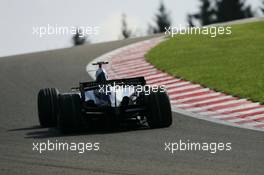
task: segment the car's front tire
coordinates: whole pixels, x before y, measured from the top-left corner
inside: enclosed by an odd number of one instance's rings
[[[81,100],[79,95],[77,94],[61,94],[59,97],[59,109],[60,107],[58,118],[58,126],[59,130],[63,133],[68,133],[75,132],[81,129],[81,120],[82,122],[81,116],[82,118],[81,111]]]
[[[55,88],[44,88],[46,89],[41,89],[38,94],[38,113],[40,125],[43,127],[55,127],[57,124],[58,106],[58,99],[59,91]]]
[[[170,102],[169,98],[166,92],[164,92],[160,90],[156,91],[158,92],[154,92],[152,91],[149,95],[145,95],[146,114],[148,125],[149,123],[150,128],[158,128],[169,127],[172,123],[172,116]]]

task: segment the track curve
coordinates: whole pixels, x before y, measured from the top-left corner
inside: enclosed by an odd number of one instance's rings
[[[75,85],[80,81],[90,80],[85,69],[88,62],[97,57],[109,51],[146,38],[135,39],[90,45],[58,50],[17,56],[5,57],[0,59],[0,138],[1,142],[0,157],[0,174],[46,174],[50,173],[79,174],[178,174],[264,174],[263,164],[264,160],[264,136],[262,132],[252,131],[220,125],[174,113],[173,125],[169,128],[152,130],[141,130],[111,133],[88,133],[80,135],[63,136],[54,129],[38,128],[36,94],[40,88],[49,87],[57,87],[64,91]],[[202,142],[232,142],[232,151],[213,154],[200,151],[178,151],[172,155],[164,150],[164,142],[175,142],[180,140]],[[77,152],[55,151],[40,153],[32,150],[32,142],[45,142],[49,140],[55,142],[100,142],[100,150],[78,154]]]

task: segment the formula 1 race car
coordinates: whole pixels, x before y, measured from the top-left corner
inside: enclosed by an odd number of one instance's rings
[[[163,88],[159,87],[154,88],[147,85],[144,77],[138,77],[125,79],[107,80],[107,75],[104,69],[102,69],[102,64],[107,64],[107,62],[98,62],[93,65],[100,65],[96,73],[96,81],[88,82],[80,82],[78,87],[72,88],[70,92],[66,93],[61,93],[55,88],[49,88],[41,89],[38,94],[38,112],[40,125],[43,127],[57,127],[64,133],[79,131],[80,129],[89,127],[93,121],[104,121],[111,128],[118,128],[121,123],[131,120],[145,120],[150,128],[158,128],[169,127],[172,123],[172,118],[170,102],[167,94]]]

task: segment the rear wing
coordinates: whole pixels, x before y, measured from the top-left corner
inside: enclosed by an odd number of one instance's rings
[[[142,86],[146,85],[146,82],[144,77],[134,77],[136,78],[121,79],[109,80],[102,82],[95,82],[97,81],[89,82],[80,82],[79,85],[79,89],[82,95],[83,98],[84,96],[85,91],[94,90],[99,88],[103,86],[109,86],[120,85],[118,86],[126,85],[135,86],[139,85]]]
[[[84,90],[98,88],[99,86],[100,84],[100,86],[107,85],[111,86],[116,85],[135,85],[133,86],[139,85],[143,86],[146,85],[146,82],[144,77],[134,77],[136,78],[121,79],[109,80],[102,82],[95,82],[97,81],[89,82],[80,82],[80,88],[83,88]]]

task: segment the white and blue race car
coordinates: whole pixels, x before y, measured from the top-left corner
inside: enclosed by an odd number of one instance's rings
[[[102,64],[106,64],[109,62],[98,62],[93,65],[100,65],[96,73],[96,80],[91,82],[80,82],[78,87],[72,88],[70,92],[66,93],[61,93],[55,88],[49,88],[41,89],[38,94],[38,113],[40,125],[43,127],[57,127],[64,133],[75,132],[81,129],[89,127],[96,121],[104,121],[109,128],[118,128],[121,124],[132,120],[139,121],[147,121],[148,126],[151,128],[156,128],[169,127],[172,123],[172,118],[170,102],[166,90],[160,87],[153,88],[147,85],[144,77],[139,77],[124,79],[107,80],[107,75],[104,69],[102,69]]]

